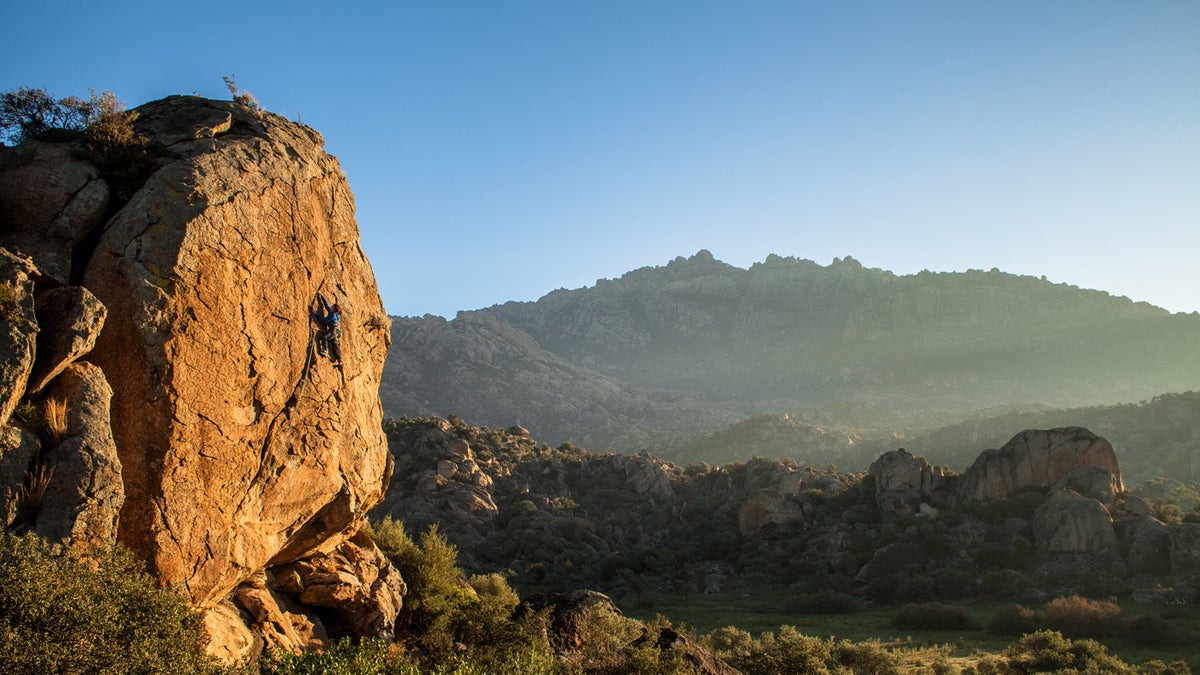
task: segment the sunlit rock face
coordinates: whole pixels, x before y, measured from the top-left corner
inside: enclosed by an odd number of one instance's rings
[[[1003,499],[1029,486],[1050,487],[1067,474],[1080,468],[1095,467],[1107,470],[1111,477],[1110,494],[1124,492],[1124,487],[1114,449],[1108,441],[1083,428],[1068,427],[1048,430],[1029,430],[1019,433],[1000,449],[984,451],[963,474],[958,487],[958,495],[963,498],[978,500],[996,500]]]
[[[377,390],[389,339],[384,311],[370,266],[360,246],[351,192],[335,158],[323,152],[321,136],[307,127],[238,104],[172,96],[139,108],[138,130],[173,153],[108,224],[86,268],[84,284],[109,310],[108,320],[89,359],[104,370],[113,391],[112,419],[127,494],[119,525],[119,539],[143,556],[163,584],[182,584],[200,606],[213,606],[258,570],[338,547],[358,529],[368,509],[381,499],[390,473]],[[318,292],[342,305],[342,368],[314,356],[310,312]]]

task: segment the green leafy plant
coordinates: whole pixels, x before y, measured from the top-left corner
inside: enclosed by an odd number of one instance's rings
[[[940,603],[906,604],[892,618],[892,625],[897,628],[912,630],[967,631],[979,630],[980,625],[965,606]]]
[[[8,142],[16,143],[29,138],[43,138],[59,136],[76,137],[81,134],[102,146],[117,142],[129,142],[132,137],[131,123],[137,114],[124,111],[124,106],[112,92],[107,91],[97,94],[94,89],[87,98],[72,96],[57,99],[43,89],[21,87],[0,93],[0,133]]]
[[[1041,630],[1024,636],[1015,644],[1007,648],[1003,653],[1006,669],[1002,672],[1015,674],[1057,672],[1066,673],[1106,673],[1117,675],[1137,673],[1135,669],[1116,656],[1109,653],[1106,647],[1092,640],[1074,641],[1055,631]]]
[[[356,642],[347,637],[336,642],[327,649],[317,652],[293,653],[283,649],[272,649],[263,654],[257,663],[259,675],[420,675],[420,669],[383,640],[367,639]]]
[[[159,588],[131,553],[123,548],[84,559],[68,548],[53,547],[33,534],[0,537],[0,645],[0,673],[177,673],[186,675],[224,672],[201,648],[202,631],[198,617],[180,594]]]
[[[74,96],[57,99],[42,89],[25,87],[0,93],[0,133],[9,143],[16,143],[28,138],[37,138],[56,130],[80,131],[87,126],[94,114],[91,102]]]
[[[421,653],[424,664],[442,664],[467,658],[474,663],[487,665],[489,669],[503,663],[521,662],[532,668],[539,663],[550,664],[553,660],[547,636],[544,617],[535,614],[515,621],[512,613],[520,599],[500,574],[476,575],[468,581],[457,563],[457,550],[433,525],[421,535],[419,545],[410,539],[400,522],[386,518],[370,526],[369,532],[378,547],[398,569],[409,590],[396,624],[398,641]]]
[[[13,416],[29,428],[36,429],[40,427],[42,423],[42,411],[38,406],[28,399],[22,399],[14,409]]]

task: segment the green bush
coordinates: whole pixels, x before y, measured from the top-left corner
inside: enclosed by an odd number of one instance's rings
[[[1037,623],[1037,616],[1036,611],[1019,605],[1014,605],[1000,609],[994,613],[987,625],[988,631],[1003,635],[1020,635],[1034,630]]]
[[[1117,657],[1108,653],[1107,648],[1092,640],[1072,641],[1056,631],[1043,630],[1023,636],[1016,644],[1007,648],[1002,655],[1006,668],[1003,672],[1018,675],[1037,673],[1104,673],[1108,675],[1132,675],[1138,671]]]
[[[406,534],[401,523],[387,518],[372,526],[370,533],[377,545],[399,571],[407,586],[407,593],[396,624],[398,638],[410,640],[433,659],[441,661],[454,654],[456,640],[452,630],[458,607],[472,600],[473,592],[465,582],[459,583],[464,576],[457,566],[457,549],[438,532],[435,524],[421,537],[421,545],[417,546]]]
[[[1196,643],[1196,636],[1184,628],[1162,616],[1153,614],[1146,614],[1128,620],[1126,624],[1126,633],[1131,640],[1140,645],[1157,648],[1173,648],[1187,646]]]
[[[181,594],[159,588],[130,552],[122,549],[84,560],[72,551],[61,552],[32,534],[1,537],[0,542],[0,658],[0,672],[15,674],[66,673],[222,673],[214,661],[203,653],[200,621]]]
[[[782,626],[777,635],[770,632],[764,632],[756,644],[758,648],[751,652],[751,658],[741,662],[729,661],[731,665],[743,671],[746,675],[786,673],[828,673],[827,664],[833,660],[833,653],[829,644],[820,638],[805,636],[791,626]]]
[[[833,660],[837,667],[835,672],[868,673],[872,675],[894,675],[901,672],[900,664],[895,655],[888,651],[878,642],[852,642],[844,640],[837,642],[833,647]]]
[[[797,613],[810,614],[841,614],[857,612],[861,609],[861,602],[849,594],[828,590],[812,593],[800,594],[792,598],[788,605],[788,609]]]
[[[422,535],[419,546],[410,539],[399,522],[386,517],[367,530],[379,548],[398,569],[408,588],[396,625],[398,639],[421,653],[424,664],[473,663],[494,672],[508,663],[524,663],[527,672],[541,672],[553,662],[553,654],[546,635],[545,616],[531,615],[518,621],[511,618],[520,598],[500,574],[476,575],[467,581],[457,563],[457,550],[433,525]]]
[[[657,643],[665,631],[674,631],[669,621],[660,616],[646,625],[602,608],[588,610],[579,634],[582,639],[580,648],[567,656],[564,666],[569,671],[577,667],[585,673],[608,673],[624,675],[691,675],[698,672],[697,668],[687,660],[683,652],[667,649],[660,649]]]
[[[1117,634],[1123,629],[1119,607],[1111,602],[1091,600],[1080,596],[1071,596],[1050,600],[1039,610],[1016,606],[995,613],[988,625],[989,630],[996,633],[1013,635],[1041,630],[1055,631],[1072,638],[1105,637]]]
[[[731,626],[711,632],[699,642],[711,652],[746,675],[774,675],[781,673],[827,674],[832,673],[867,673],[886,675],[900,672],[900,664],[896,656],[877,643],[871,642],[858,643],[828,640],[803,635],[792,626],[782,626],[778,633],[766,632],[756,641],[747,632]]]
[[[94,113],[89,102],[73,96],[57,100],[43,89],[24,87],[0,93],[0,133],[8,142],[17,143],[28,138],[38,138],[54,130],[83,131]]]
[[[265,653],[258,661],[258,675],[420,675],[417,667],[389,649],[388,643],[381,640],[365,639],[356,644],[348,637],[335,643],[329,648],[319,652],[308,652],[295,654],[283,649],[274,649]]]
[[[959,605],[940,603],[925,603],[923,604],[907,604],[892,617],[891,624],[898,629],[945,631],[972,631],[981,628],[967,607]]]
[[[1037,618],[1039,627],[1057,631],[1068,637],[1075,638],[1099,638],[1117,634],[1121,631],[1120,607],[1111,602],[1093,600],[1076,595],[1062,598],[1056,598],[1046,603]]]

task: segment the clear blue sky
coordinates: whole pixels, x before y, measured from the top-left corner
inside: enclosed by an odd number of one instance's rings
[[[0,50],[0,89],[37,85],[58,96],[110,89],[131,106],[178,92],[228,99],[222,76],[231,74],[268,109],[317,128],[341,163],[356,195],[359,223],[389,314],[452,314],[508,300],[525,300],[709,249],[720,259],[744,268],[774,252],[828,263],[837,255],[900,273],[997,268],[1124,295],[1177,311],[1200,311],[1200,3],[1194,0],[790,1],[617,0],[321,2],[45,2],[7,6]]]

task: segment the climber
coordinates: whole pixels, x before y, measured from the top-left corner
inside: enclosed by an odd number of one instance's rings
[[[312,318],[321,325],[321,329],[316,338],[317,353],[321,356],[327,356],[333,364],[337,365],[341,363],[340,344],[341,331],[339,327],[340,315],[340,307],[336,302],[331,306],[322,293],[317,295],[323,308],[323,313],[315,310],[311,314]]]

